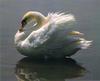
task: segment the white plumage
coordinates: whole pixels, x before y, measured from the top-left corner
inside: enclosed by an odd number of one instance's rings
[[[76,52],[80,49],[85,49],[91,45],[91,41],[88,41],[84,39],[78,36],[83,34],[77,31],[72,31],[68,32],[68,28],[70,24],[71,24],[76,21],[75,20],[74,16],[72,14],[58,13],[59,12],[53,13],[49,13],[47,17],[46,17],[39,12],[33,11],[29,11],[23,16],[21,24],[23,24],[22,25],[18,31],[15,36],[15,43],[17,50],[21,53],[26,56],[44,56],[59,57],[70,56]],[[27,34],[27,30],[23,30],[26,28],[24,28],[28,23],[29,21],[33,21],[32,20],[36,22],[36,26],[35,24],[34,27],[31,28],[32,32],[28,35]]]

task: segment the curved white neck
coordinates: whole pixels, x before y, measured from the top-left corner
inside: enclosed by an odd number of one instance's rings
[[[38,12],[28,11],[30,12],[28,12],[23,16],[22,20],[25,20],[27,23],[32,20],[36,20],[37,24],[36,27],[39,28],[45,24],[47,20],[45,16]],[[23,31],[20,31],[18,30],[15,36],[15,44],[17,44],[23,41],[28,37],[23,29]],[[23,26],[23,28],[24,28],[24,27]],[[34,31],[34,30],[33,29],[33,31]]]
[[[45,22],[46,21],[46,17],[39,12],[34,11],[30,11],[28,12],[23,16],[22,20],[25,20],[27,23],[32,20],[35,20],[37,24],[37,26],[41,27]]]

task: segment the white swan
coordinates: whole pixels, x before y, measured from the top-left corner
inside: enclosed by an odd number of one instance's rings
[[[15,40],[14,40],[17,50],[22,54],[26,56],[48,56],[59,57],[70,56],[76,52],[77,51],[81,49],[85,49],[90,46],[92,41],[88,41],[78,36],[82,35],[84,34],[77,31],[73,31],[69,32],[67,31],[70,24],[75,21],[75,19],[73,15],[71,14],[57,13],[59,12],[53,13],[49,13],[47,17],[46,17],[39,12],[33,11],[28,11],[23,17],[21,22],[21,26],[17,32],[15,36]],[[37,23],[29,30],[33,30],[32,31],[28,36],[27,34],[27,30],[25,30],[25,26],[32,20]]]

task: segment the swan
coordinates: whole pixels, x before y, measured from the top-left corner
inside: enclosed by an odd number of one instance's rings
[[[47,16],[45,16],[41,13],[36,11],[28,11],[22,18],[20,27],[15,35],[15,37],[14,41],[16,49],[23,55],[33,57],[37,56],[39,57],[43,56],[44,57],[57,57],[57,58],[61,57],[70,56],[77,52],[77,51],[81,49],[85,49],[89,47],[90,46],[92,41],[88,41],[81,37],[81,36],[85,35],[84,34],[78,31],[68,31],[68,27],[74,22],[75,22],[75,18],[74,15],[70,14],[60,13],[61,12],[50,13],[49,12]],[[25,29],[26,27],[31,21],[34,21],[34,25],[30,28],[29,29]],[[31,31],[28,35],[27,32],[29,30]]]

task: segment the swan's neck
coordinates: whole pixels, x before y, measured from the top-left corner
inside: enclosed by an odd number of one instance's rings
[[[22,19],[23,20],[27,22],[26,25],[29,21],[34,20],[35,20],[37,24],[37,27],[41,27],[44,23],[45,25],[46,17],[39,12],[34,12],[36,11],[32,12],[34,11],[30,11],[24,15]]]
[[[38,12],[33,12],[33,11],[31,11],[25,14],[22,19],[22,21],[26,22],[26,23],[24,23],[24,25],[28,24],[28,22],[30,22],[31,20],[35,20],[37,24],[36,26],[38,30],[38,28],[41,28],[44,24],[48,22],[48,18],[43,15],[41,13]],[[23,30],[24,29],[24,26],[22,25],[23,26],[21,29],[22,29],[21,31],[19,29],[18,32],[16,33],[16,35],[15,35],[15,44],[18,44],[20,43],[23,41],[28,37],[26,36],[25,31]],[[23,23],[22,23],[23,24]],[[34,31],[34,30],[33,31]]]

